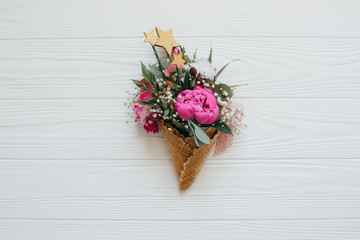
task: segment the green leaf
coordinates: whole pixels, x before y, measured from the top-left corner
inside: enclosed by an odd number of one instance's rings
[[[151,71],[147,69],[145,65],[141,62],[142,74],[145,80],[151,85],[152,85],[152,81],[153,75]]]
[[[182,85],[180,73],[179,69],[177,68],[176,72],[177,70],[177,76],[178,84],[180,88],[180,91],[182,89]]]
[[[198,147],[201,147],[206,144],[202,142],[201,142],[197,136],[195,134],[195,130],[193,125],[191,124],[189,124],[190,128],[190,131],[189,136],[193,136],[196,144]]]
[[[147,98],[136,101],[136,102],[140,103],[149,101],[155,99],[155,97],[149,97],[151,98]]]
[[[164,112],[164,116],[167,116],[169,113],[169,109],[166,109]]]
[[[185,78],[183,90],[189,89],[190,83],[190,75],[189,70],[186,70]]]
[[[134,80],[132,79],[133,82],[140,88],[147,92],[149,92],[150,91],[145,83],[142,82],[138,80]]]
[[[197,47],[193,55],[193,60],[197,59],[196,58],[196,56],[198,48]]]
[[[225,123],[219,120],[220,121],[216,121],[214,125],[215,128],[220,131],[226,134],[231,134],[232,136],[232,132],[229,126]]]
[[[167,57],[163,57],[165,58],[161,58],[160,61],[162,65],[164,68],[164,69],[168,69],[169,65],[170,67],[171,59]]]
[[[233,92],[231,88],[227,85],[223,83],[221,83],[217,85],[217,88],[219,88],[219,92],[218,94],[219,94],[222,100],[226,100],[227,97],[232,98],[233,94]],[[224,91],[228,93],[228,95],[224,95],[223,92]],[[221,87],[222,90],[220,90]]]
[[[216,74],[215,79],[217,79],[224,70],[230,63],[240,60],[241,59],[236,59],[228,63],[220,69],[218,73]]]
[[[189,125],[192,130],[194,134],[196,145],[200,147],[206,144],[208,144],[210,143],[210,139],[204,131],[197,125],[193,122],[191,121],[187,121],[190,123]]]
[[[150,102],[152,101],[148,102],[139,102],[139,104],[146,106],[151,106],[152,107],[156,106],[156,104],[155,106],[156,102]]]
[[[250,85],[247,83],[243,83],[245,84],[237,84],[229,86],[231,88],[233,88],[241,86],[246,86]]]
[[[172,124],[176,126],[178,130],[181,130],[178,132],[183,133],[181,132],[186,132],[186,130],[183,124],[182,124],[174,119],[173,118],[171,122],[174,123]]]
[[[213,49],[211,48],[210,47],[210,51],[208,59],[209,62],[212,63],[212,55]]]
[[[163,79],[163,75],[159,66],[155,66],[158,64],[152,64],[154,65],[150,65],[150,70],[154,76],[155,79]]]
[[[185,48],[184,46],[180,46],[180,49],[183,54],[185,54],[186,53]]]
[[[191,60],[188,55],[183,55],[184,61],[185,59],[185,64],[188,63],[192,62],[191,61]]]

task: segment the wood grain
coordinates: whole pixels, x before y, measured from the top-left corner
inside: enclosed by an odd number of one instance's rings
[[[209,159],[194,184],[188,191],[180,193],[177,188],[176,172],[170,160],[69,160],[34,160],[0,161],[0,188],[5,194],[0,196],[0,219],[64,219],[163,220],[231,220],[314,219],[357,218],[360,213],[360,201],[359,186],[360,162],[352,159],[293,159],[282,160],[245,160]]]
[[[132,119],[126,115],[129,110],[125,107],[122,99],[117,100],[111,99],[75,100],[0,100],[0,115],[2,120],[0,127],[0,159],[14,159],[169,159],[170,155],[162,134],[148,134],[139,126],[134,123],[126,124],[126,120]],[[359,159],[360,151],[357,147],[360,143],[359,108],[360,99],[237,99],[246,106],[246,116],[245,120],[249,127],[237,139],[232,148],[221,156],[228,159],[264,159],[273,158],[278,159],[299,158],[350,158]]]
[[[59,220],[55,221],[43,220],[0,220],[3,229],[0,233],[0,238],[16,240],[23,239],[36,239],[41,240],[50,238],[55,240],[66,239],[73,240],[94,238],[95,239],[139,239],[146,239],[152,236],[156,236],[156,239],[201,239],[246,239],[259,240],[266,239],[287,240],[291,239],[313,240],[328,240],[329,238],[351,240],[357,240],[360,235],[359,226],[360,220],[356,219],[352,220],[334,220],[282,221],[188,221],[89,221],[83,220],[79,221]],[[22,226],[22,231],[18,231],[18,226]]]
[[[19,0],[3,1],[1,5],[0,32],[1,39],[40,38],[127,37],[132,36],[142,37],[142,32],[151,30],[156,26],[166,29],[175,28],[175,36],[270,36],[283,36],[302,37],[306,36],[335,37],[360,37],[360,19],[359,13],[360,5],[358,1],[321,0],[306,0],[291,2],[284,0],[227,0],[220,3],[214,0],[208,1],[198,1],[184,0],[173,6],[165,0],[149,1],[126,1],[94,0],[90,2],[81,0],[65,0],[54,3],[44,0],[23,1]]]
[[[154,1],[76,0],[53,1],[39,0],[2,0],[0,6],[0,240],[125,239],[227,239],[262,240],[356,240],[360,239],[360,75],[360,2],[355,0],[305,0],[301,1],[269,0],[182,1],[176,3],[163,0]],[[199,47],[198,56],[207,57],[211,45],[214,49],[214,67],[220,68],[233,59],[242,59],[230,65],[219,80],[231,84],[248,84],[237,89],[234,100],[245,105],[246,122],[249,128],[238,137],[231,149],[221,156],[209,158],[194,185],[184,193],[178,193],[176,175],[163,135],[148,134],[134,123],[126,124],[128,110],[124,105],[128,90],[134,89],[130,79],[140,78],[139,59],[151,64],[155,60],[148,45],[143,43],[142,32],[152,30],[156,25],[165,30],[173,27],[175,38],[191,54]]]
[[[186,46],[190,55],[199,47],[198,57],[208,57],[210,42],[214,50],[214,66],[219,69],[231,60],[240,58],[241,60],[230,65],[218,80],[231,84],[249,84],[238,88],[237,96],[244,98],[258,98],[265,97],[269,98],[286,97],[290,98],[319,97],[333,98],[337,97],[356,98],[360,96],[360,39],[301,39],[297,38],[275,39],[270,38],[264,39],[253,38],[249,39],[229,38],[213,39],[191,38],[179,38],[178,41]],[[155,59],[148,44],[144,44],[142,39],[129,39],[34,40],[0,41],[0,98],[4,99],[95,98],[126,98],[126,91],[134,87],[130,79],[141,79],[139,58],[145,62],[153,63]]]

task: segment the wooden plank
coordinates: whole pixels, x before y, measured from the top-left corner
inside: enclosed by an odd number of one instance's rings
[[[141,37],[143,31],[148,31],[156,26],[166,29],[174,27],[176,36],[208,36],[212,37],[227,36],[272,36],[312,37],[316,36],[325,37],[360,37],[360,18],[359,14],[360,6],[359,1],[317,0],[306,0],[294,2],[283,0],[228,0],[220,3],[214,0],[204,2],[198,1],[184,0],[175,6],[169,6],[168,1],[163,0],[153,1],[111,1],[95,0],[91,1],[73,0],[61,1],[54,4],[46,0],[28,1],[13,0],[15,1],[3,1],[1,5],[0,32],[1,39],[40,38],[75,38],[98,37],[121,37],[136,36]]]
[[[130,110],[125,107],[122,99],[95,99],[57,100],[0,100],[0,159],[138,159],[169,159],[170,157],[165,140],[161,134],[147,134],[141,127],[134,123],[126,124],[126,120],[132,119],[126,115]],[[245,107],[246,121],[249,127],[246,131],[237,138],[232,148],[221,156],[227,159],[270,159],[307,158],[350,158],[359,159],[360,151],[358,147],[360,143],[359,109],[360,99],[238,99]]]
[[[4,194],[0,195],[0,219],[24,218],[29,219],[43,219],[136,220],[231,220],[313,219],[360,218],[360,201],[359,186],[360,162],[356,159],[298,159],[276,160],[263,159],[255,160],[240,160],[212,159],[208,160],[193,186],[185,192],[178,192],[176,174],[171,162],[163,160],[125,160],[121,161],[101,159],[97,160],[50,160],[46,161],[38,160],[4,160],[0,161],[0,191]]]
[[[77,221],[61,220],[56,221],[40,220],[0,220],[0,225],[2,229],[0,236],[3,239],[19,240],[20,239],[50,239],[55,240],[66,239],[70,240],[87,239],[107,239],[111,240],[124,239],[201,239],[248,239],[257,240],[270,239],[285,240],[294,239],[311,240],[315,239],[320,240],[336,240],[340,239],[353,240],[358,240],[360,236],[359,226],[360,220],[356,219],[342,220],[335,220],[279,221],[174,221],[91,221],[81,220]],[[21,231],[18,230],[21,225]]]
[[[122,98],[126,96],[126,91],[134,87],[130,79],[141,78],[139,60],[152,63],[155,59],[148,44],[143,44],[141,39],[83,39],[79,40],[34,40],[0,41],[0,98],[4,99],[93,98]],[[299,39],[295,38],[279,39],[256,39],[219,38],[212,41],[212,45],[214,49],[214,65],[219,69],[229,61],[239,58],[243,61],[232,63],[219,79],[229,84],[249,84],[238,88],[237,96],[245,98],[264,97],[270,98],[285,97],[326,97],[330,98],[339,97],[360,97],[360,39]],[[210,40],[201,38],[180,38],[179,42],[185,45],[191,55],[197,46],[199,48],[198,57],[208,55]]]

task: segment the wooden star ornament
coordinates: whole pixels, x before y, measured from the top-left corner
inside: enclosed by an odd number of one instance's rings
[[[158,46],[163,47],[170,57],[172,54],[172,48],[174,47],[178,47],[179,45],[174,39],[172,29],[171,29],[166,32],[165,32],[160,29],[156,27],[156,31],[159,38],[157,41],[155,45]]]
[[[183,58],[183,54],[181,51],[178,55],[174,54],[173,55],[173,62],[172,60],[171,64],[176,64],[177,68],[180,68],[181,64],[184,64],[185,62],[185,60]]]
[[[149,33],[144,32],[144,34],[146,38],[144,41],[144,43],[149,42],[153,47],[154,45],[156,40],[158,40],[158,38],[155,34],[154,30],[153,30]]]

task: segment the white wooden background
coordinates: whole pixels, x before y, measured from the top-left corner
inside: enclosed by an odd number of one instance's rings
[[[37,0],[0,0],[0,240],[115,239],[201,239],[286,240],[293,239],[340,240],[360,240],[360,0],[275,0],[173,1],[67,0],[59,1]],[[240,136],[230,150],[218,157],[210,157],[194,185],[184,193],[178,193],[176,176],[163,135],[147,134],[135,124],[126,125],[126,90],[133,87],[129,79],[140,77],[139,60],[154,61],[150,46],[143,43],[142,31],[150,31],[155,25],[163,29],[173,28],[176,40],[191,52],[199,46],[199,55],[207,56],[210,44],[214,47],[214,63],[219,68],[230,60],[241,58],[242,62],[233,63],[222,76],[223,82],[250,84],[238,89],[235,100],[244,104],[249,129]]]

